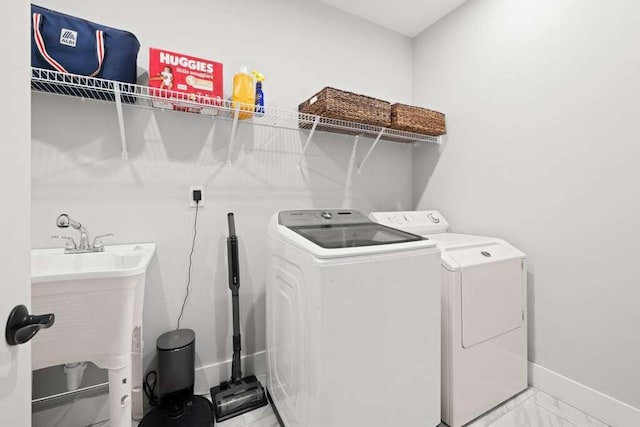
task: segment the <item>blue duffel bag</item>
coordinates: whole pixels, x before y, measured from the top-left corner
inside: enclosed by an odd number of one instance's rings
[[[112,28],[34,5],[31,5],[32,42],[31,51],[31,66],[60,72],[136,84],[137,72],[137,57],[140,45],[135,35],[129,32]],[[52,87],[52,91],[59,92]]]

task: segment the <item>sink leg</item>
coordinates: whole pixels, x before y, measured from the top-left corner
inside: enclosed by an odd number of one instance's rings
[[[109,383],[109,395],[110,427],[131,427],[131,364],[119,369],[111,369],[108,371]]]
[[[143,404],[143,377],[142,342],[142,330],[141,326],[135,326],[132,336],[132,416],[134,420],[140,420],[144,417]]]

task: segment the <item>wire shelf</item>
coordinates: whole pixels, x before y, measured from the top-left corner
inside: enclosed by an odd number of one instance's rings
[[[274,108],[266,107],[264,113],[259,115],[253,112],[255,105],[235,103],[229,100],[217,99],[144,86],[64,73],[36,68],[31,68],[31,84],[32,90],[82,98],[121,103],[149,109],[178,111],[237,121],[239,112],[241,122],[286,129],[303,129],[362,136],[390,141],[407,143],[416,142],[424,142],[440,144],[440,137],[431,136],[312,115]],[[242,120],[244,112],[251,112],[252,117]]]

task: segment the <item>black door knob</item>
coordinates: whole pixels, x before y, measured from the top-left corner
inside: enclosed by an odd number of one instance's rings
[[[5,332],[5,337],[8,344],[13,345],[23,344],[29,341],[41,329],[51,327],[55,321],[55,314],[37,315],[39,316],[30,315],[26,306],[22,305],[17,305],[11,312],[7,321]]]

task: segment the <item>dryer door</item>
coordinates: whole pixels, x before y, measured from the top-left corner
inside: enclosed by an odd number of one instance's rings
[[[521,257],[509,259],[508,254],[503,252],[511,249],[497,244],[489,250],[485,247],[469,248],[450,255],[461,265],[461,302],[462,324],[462,346],[468,348],[523,326],[523,300],[524,294],[523,279],[523,263]],[[494,254],[497,261],[489,261]]]

